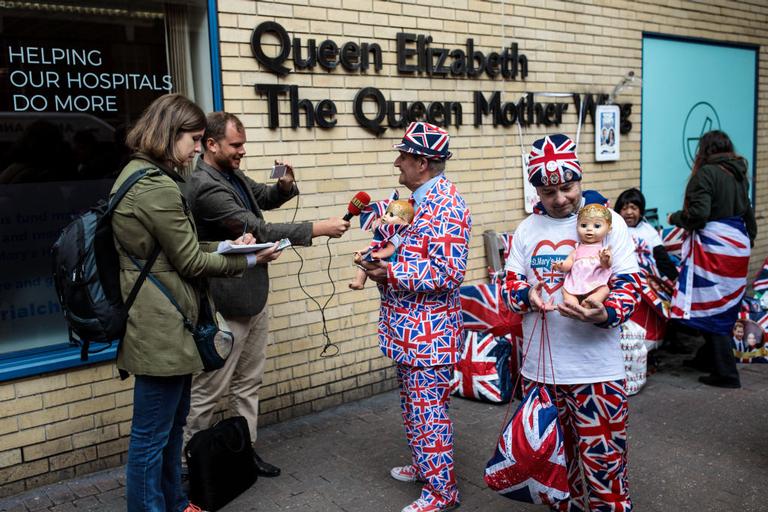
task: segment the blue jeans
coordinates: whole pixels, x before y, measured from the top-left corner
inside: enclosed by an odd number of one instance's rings
[[[191,375],[167,377],[156,377],[135,375],[133,414],[126,472],[126,486],[127,510],[134,512],[183,512],[189,501],[182,489],[180,473],[183,431],[190,405],[190,395]]]

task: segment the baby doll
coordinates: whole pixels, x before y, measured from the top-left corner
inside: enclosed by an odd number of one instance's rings
[[[608,281],[612,274],[611,268],[612,260],[610,248],[602,245],[611,228],[612,219],[610,209],[598,204],[589,204],[579,210],[577,220],[577,230],[579,241],[576,247],[564,261],[553,263],[552,268],[557,271],[567,273],[563,287],[563,296],[564,302],[575,305],[581,304],[587,297],[596,303],[602,303],[609,295]]]
[[[354,261],[357,266],[363,261],[373,261],[387,259],[393,256],[401,240],[401,235],[412,221],[415,214],[413,207],[407,200],[395,200],[390,202],[383,216],[378,220],[378,224],[374,229],[374,236],[372,242],[366,250],[354,253]],[[363,289],[367,278],[365,271],[361,267],[357,272],[353,281],[349,283],[349,288],[357,290]]]

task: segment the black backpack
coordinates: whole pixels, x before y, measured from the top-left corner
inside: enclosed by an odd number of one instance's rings
[[[68,326],[70,342],[81,347],[81,360],[86,361],[89,354],[108,349],[114,341],[119,342],[125,334],[128,312],[160,251],[160,246],[156,247],[147,261],[125,302],[121,296],[119,255],[115,246],[111,221],[114,210],[130,188],[146,175],[151,168],[145,168],[135,172],[122,184],[113,197],[107,201],[103,200],[66,226],[52,247],[53,275],[57,295]],[[105,343],[102,348],[90,351],[88,346],[92,343]]]

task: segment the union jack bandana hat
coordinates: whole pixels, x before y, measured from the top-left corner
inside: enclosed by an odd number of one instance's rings
[[[535,141],[532,146],[528,164],[528,180],[534,187],[555,185],[582,180],[582,170],[576,152],[576,144],[571,138],[562,134],[554,134]]]
[[[412,122],[407,129],[400,144],[396,144],[392,147],[401,151],[418,155],[424,156],[429,159],[442,161],[451,158],[452,153],[448,151],[450,137],[445,130],[437,126],[424,122]]]

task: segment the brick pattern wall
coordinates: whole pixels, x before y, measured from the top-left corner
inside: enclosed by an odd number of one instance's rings
[[[0,493],[0,497],[18,493],[27,489],[125,463],[132,408],[132,381],[120,381],[113,365],[99,365],[94,367],[24,379],[0,385]]]
[[[248,131],[247,157],[244,166],[255,180],[265,181],[274,159],[286,158],[295,166],[301,192],[296,221],[309,221],[343,214],[350,197],[364,188],[376,199],[386,197],[398,183],[391,146],[403,133],[392,128],[377,138],[360,127],[352,115],[352,98],[361,87],[377,86],[388,100],[460,101],[464,108],[462,127],[449,126],[453,157],[446,171],[469,203],[475,224],[467,282],[479,282],[485,278],[484,230],[510,231],[524,216],[519,140],[516,127],[493,127],[488,116],[481,127],[472,126],[472,91],[501,92],[503,101],[517,101],[524,91],[608,93],[629,69],[640,75],[643,31],[761,45],[759,84],[768,76],[768,7],[761,1],[683,0],[506,1],[452,0],[393,1],[363,0],[289,0],[275,1],[219,0],[219,16],[225,109],[240,116]],[[350,254],[368,244],[369,236],[356,228],[342,239],[330,241],[332,284],[326,273],[328,258],[324,240],[299,251],[304,259],[300,282],[322,305],[335,287],[337,292],[325,311],[329,335],[340,351],[336,357],[319,357],[324,343],[319,310],[297,286],[298,257],[290,250],[270,266],[272,279],[269,359],[262,394],[262,425],[391,389],[395,385],[392,365],[380,354],[375,337],[379,297],[371,284],[362,292],[348,290],[346,284],[353,276]],[[124,462],[131,411],[131,381],[121,382],[110,364],[0,385],[0,496],[78,474]],[[306,45],[307,39],[378,43],[383,49],[384,67],[380,73],[314,70],[296,72],[278,80],[253,59],[249,41],[254,27],[266,20],[275,20]],[[516,41],[529,60],[529,76],[525,81],[410,76],[398,74],[395,65],[395,34],[401,31],[432,35],[435,47],[462,48],[469,36],[486,55]],[[595,164],[592,125],[587,124],[579,147],[586,187],[597,189],[613,200],[623,189],[640,184],[641,90],[632,87],[618,98],[618,103],[632,102],[632,132],[621,137],[621,161]],[[300,97],[316,102],[329,97],[338,105],[337,125],[333,129],[303,128],[290,129],[287,100],[280,100],[280,129],[268,129],[266,100],[253,89],[256,83],[298,85]],[[766,175],[768,94],[762,86],[759,91],[757,171],[758,224],[764,223],[768,190]],[[270,222],[287,222],[294,218],[295,200],[266,215]],[[763,231],[756,242],[752,272],[768,253],[768,235]],[[574,135],[576,130],[575,108],[570,102],[559,131]],[[524,145],[551,130],[536,125],[526,128]]]

